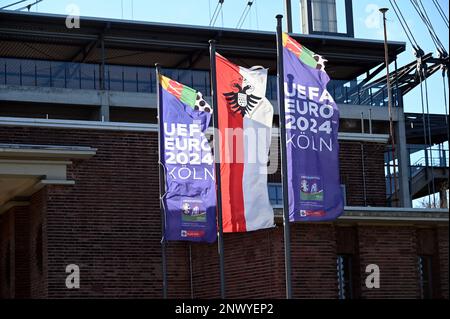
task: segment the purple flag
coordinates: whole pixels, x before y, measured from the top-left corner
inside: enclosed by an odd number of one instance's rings
[[[284,85],[286,121],[288,175],[289,221],[318,221],[333,220],[343,213],[343,198],[340,185],[338,132],[339,124],[339,111],[336,104],[326,88],[329,78],[324,69],[324,62],[323,58],[301,45],[284,33],[283,37]]]
[[[162,160],[165,170],[166,192],[163,198],[165,217],[165,240],[183,240],[201,242],[214,242],[217,236],[216,221],[216,202],[213,158],[210,146],[204,132],[209,126],[212,110],[202,97],[201,93],[168,78],[160,75],[160,128],[162,151]]]

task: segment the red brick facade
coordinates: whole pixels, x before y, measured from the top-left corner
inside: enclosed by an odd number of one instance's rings
[[[158,193],[157,140],[154,133],[12,127],[0,127],[0,143],[81,146],[89,146],[97,149],[97,154],[89,160],[76,160],[69,166],[68,179],[77,181],[74,186],[48,186],[33,195],[29,207],[16,207],[0,216],[0,298],[86,298],[93,297],[160,298],[162,294],[162,273],[160,243],[161,236]],[[374,224],[338,221],[334,223],[292,225],[292,265],[293,293],[295,298],[338,298],[336,256],[343,253],[354,255],[359,267],[355,272],[356,294],[362,298],[416,298],[420,297],[417,264],[417,257],[426,242],[431,242],[431,250],[426,251],[434,256],[436,270],[440,277],[437,283],[436,296],[448,298],[448,225],[411,223],[407,225],[391,223]],[[282,228],[279,224],[275,229],[239,234],[225,234],[226,291],[229,298],[284,298],[284,257]],[[168,246],[168,296],[175,298],[209,298],[220,297],[217,245],[170,242]],[[342,142],[341,147],[341,176],[347,187],[347,205],[363,205],[361,155],[365,158],[367,193],[367,205],[385,206],[385,187],[382,145],[365,142],[363,155],[360,143]],[[366,289],[364,283],[366,264],[379,264],[381,273],[381,289]],[[65,285],[66,274],[65,269],[68,264],[78,264],[81,274],[80,289],[67,289]],[[280,178],[275,174],[268,179],[275,181]]]

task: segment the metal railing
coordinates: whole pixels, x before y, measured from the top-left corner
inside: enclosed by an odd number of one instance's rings
[[[103,85],[106,90],[130,92],[156,93],[155,71],[153,67],[148,67],[113,65],[105,65],[104,73],[100,64],[81,63],[58,61],[0,58],[0,84],[10,85],[46,87],[99,90]],[[378,106],[387,106],[387,93],[385,88],[367,85],[361,86],[359,81],[355,80],[351,81],[331,80],[328,85],[328,90],[338,104],[348,104]],[[211,93],[209,71],[201,70],[173,69],[164,69],[164,73],[173,79],[198,90],[208,97]],[[266,97],[270,100],[277,100],[277,80],[275,75],[269,75],[267,83],[267,90]],[[397,93],[394,89],[394,97],[397,102]]]
[[[418,174],[423,167],[449,167],[449,150],[442,147],[442,145],[434,146],[434,148],[430,148],[427,146],[417,145],[408,147],[408,150],[411,157],[412,163],[410,166],[410,178],[411,178]]]
[[[343,80],[331,80],[328,85],[328,90],[335,100],[336,103],[343,104],[362,105],[387,107],[388,103],[388,98],[387,89],[385,85],[362,84],[362,80],[345,81]],[[393,102],[393,106],[396,107],[400,105],[401,96],[395,86],[392,90]]]

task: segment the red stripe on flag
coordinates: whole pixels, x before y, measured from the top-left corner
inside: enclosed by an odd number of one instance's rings
[[[301,55],[302,51],[302,46],[291,38],[291,37],[288,36],[287,39],[287,43],[286,41],[285,47],[291,51],[298,57]]]
[[[179,99],[181,98],[181,96],[184,85],[172,80],[169,81],[169,87],[168,85],[167,91],[172,94]]]
[[[231,141],[226,140],[226,129],[240,129],[241,133],[243,129],[243,116],[239,113],[235,113],[231,110],[223,93],[236,92],[236,88],[232,85],[236,83],[242,85],[243,80],[238,66],[230,62],[218,54],[216,56],[217,90],[219,129],[222,138],[220,142],[221,178],[222,213],[223,227],[224,232],[246,232],[246,224],[244,208],[243,188],[242,184],[244,168],[242,161],[244,150],[243,135],[233,136],[232,146],[230,146]],[[233,151],[233,162],[226,158],[229,153],[228,149]],[[235,159],[241,159],[239,163]]]

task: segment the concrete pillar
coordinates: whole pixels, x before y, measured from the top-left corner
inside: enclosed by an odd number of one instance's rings
[[[110,122],[110,106],[109,91],[100,91],[101,97],[100,116],[100,121]]]
[[[440,208],[448,208],[448,200],[447,196],[448,184],[446,181],[444,184],[443,182],[439,191],[440,201]]]

